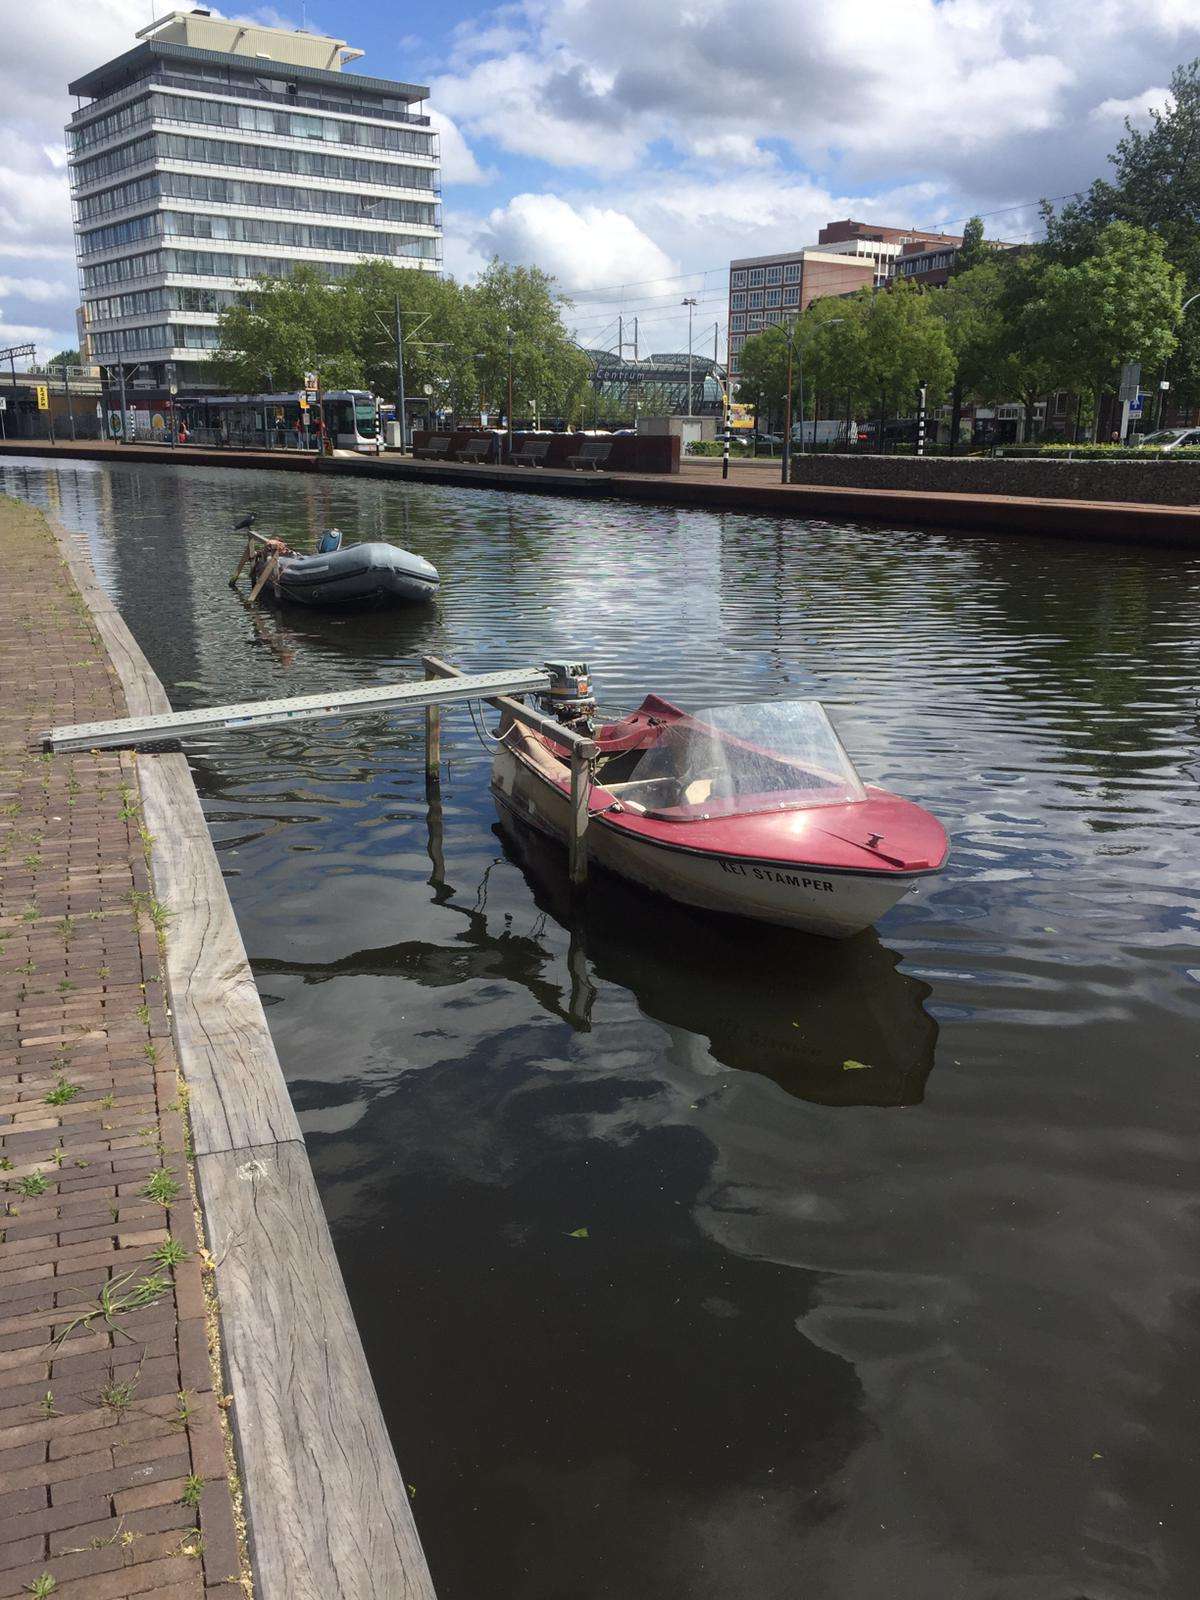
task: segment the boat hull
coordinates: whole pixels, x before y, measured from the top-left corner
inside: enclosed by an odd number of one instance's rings
[[[634,835],[599,814],[592,817],[587,830],[589,859],[622,877],[686,905],[744,917],[831,938],[847,938],[870,927],[928,874],[838,869],[792,861],[778,861],[699,850]],[[569,834],[569,796],[503,744],[496,749],[491,784],[497,804],[527,824],[564,844]]]
[[[347,606],[427,603],[436,597],[440,581],[436,569],[421,557],[379,541],[344,547],[329,554],[282,558],[277,575],[263,591],[284,602],[325,608]]]

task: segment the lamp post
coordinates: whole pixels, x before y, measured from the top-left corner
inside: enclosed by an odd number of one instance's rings
[[[681,303],[688,307],[689,314],[688,359],[688,380],[687,415],[690,419],[693,415],[693,323],[694,309],[699,301],[694,297],[685,297]]]

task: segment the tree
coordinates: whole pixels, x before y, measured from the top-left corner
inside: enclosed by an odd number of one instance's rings
[[[78,349],[65,349],[50,357],[48,365],[54,368],[60,368],[64,363],[70,366],[76,366],[81,364],[81,356]]]
[[[513,330],[514,410],[536,400],[543,411],[567,414],[588,386],[589,362],[570,342],[560,316],[565,303],[550,277],[536,269],[509,267],[495,260],[475,286],[462,286],[450,278],[375,259],[360,262],[335,285],[324,283],[312,267],[300,266],[287,278],[259,279],[254,289],[220,316],[220,347],[209,364],[213,383],[240,392],[299,389],[306,371],[317,370],[323,388],[366,387],[388,397],[397,395],[396,317],[399,309],[403,340],[406,397],[428,395],[435,408],[470,413],[484,400],[494,411],[506,405],[509,327]]]
[[[998,395],[1004,335],[1002,300],[1005,282],[1004,262],[994,251],[989,251],[974,267],[953,274],[938,296],[934,306],[945,321],[947,336],[956,364],[951,396],[950,450],[956,449],[960,438],[962,404],[965,393],[993,400]]]
[[[476,284],[464,290],[476,350],[481,354],[479,370],[484,392],[494,410],[507,408],[510,333],[514,411],[536,400],[544,411],[567,415],[580,400],[591,378],[590,360],[571,341],[562,322],[562,312],[570,303],[554,288],[555,279],[537,268],[511,266],[494,257]]]
[[[902,405],[904,415],[911,414],[918,385],[926,385],[928,404],[938,404],[953,380],[954,362],[944,319],[937,314],[933,294],[906,283],[895,283],[888,292],[875,295],[867,302],[863,326],[861,383],[865,397],[879,401],[881,421],[886,418],[889,406]]]
[[[255,289],[224,311],[219,321],[220,345],[209,363],[214,384],[242,393],[301,389],[305,371],[317,370],[323,388],[362,387],[365,375],[358,351],[364,340],[351,302],[324,283],[313,268],[300,265],[289,278],[258,280]]]
[[[773,420],[782,415],[787,366],[787,334],[783,326],[773,325],[746,340],[742,353],[738,395],[739,400],[753,407],[757,417],[769,428]]]
[[[1108,159],[1115,171],[1111,179],[1097,179],[1085,195],[1056,212],[1044,201],[1042,210],[1046,228],[1046,250],[1053,260],[1067,267],[1078,266],[1097,251],[1102,231],[1113,222],[1125,222],[1161,240],[1165,260],[1181,272],[1189,294],[1200,290],[1200,58],[1179,66],[1173,74],[1167,106],[1149,111],[1149,126],[1143,130],[1126,119],[1125,134]],[[1179,353],[1172,362],[1172,379],[1184,398],[1200,399],[1200,302],[1180,329]]]
[[[965,226],[961,244],[956,252],[951,269],[952,276],[964,274],[972,270],[987,260],[992,253],[992,249],[985,240],[982,218],[976,215],[969,218]]]
[[[1115,389],[1122,364],[1135,361],[1159,370],[1176,346],[1183,287],[1183,275],[1166,260],[1164,241],[1125,222],[1111,222],[1098,233],[1095,251],[1071,267],[1052,260],[1041,270],[1036,300],[1024,314],[1024,337],[1062,376],[1097,395]]]

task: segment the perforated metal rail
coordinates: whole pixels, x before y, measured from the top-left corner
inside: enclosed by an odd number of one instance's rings
[[[263,700],[154,715],[55,727],[42,736],[42,749],[56,752],[127,747],[165,742],[205,732],[250,729],[287,722],[346,716],[391,709],[414,709],[466,700],[532,693],[549,688],[550,678],[543,668],[526,668],[432,680],[419,680],[335,693]]]

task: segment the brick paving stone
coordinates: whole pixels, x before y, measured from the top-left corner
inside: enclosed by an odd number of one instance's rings
[[[42,756],[36,736],[51,724],[124,715],[121,686],[45,524],[31,508],[0,500],[0,889],[0,1600],[23,1594],[46,1571],[56,1579],[55,1600],[241,1600],[239,1552],[206,1336],[206,1310],[185,1158],[186,1138],[155,928],[133,897],[152,888],[140,840],[121,790],[137,795],[137,761],[127,752]],[[73,1320],[96,1312],[104,1285],[114,1294],[158,1272],[168,1281],[157,1302],[117,1315],[118,1334],[99,1315],[67,1331]],[[142,1192],[160,1166],[183,1186],[179,1201],[165,1208]],[[153,1253],[170,1236],[191,1254],[176,1268],[161,1268]],[[181,1503],[189,1475],[205,1480],[199,1507]],[[113,1383],[130,1384],[129,1404],[113,1406]],[[187,1535],[199,1527],[203,1541],[183,1555]]]

